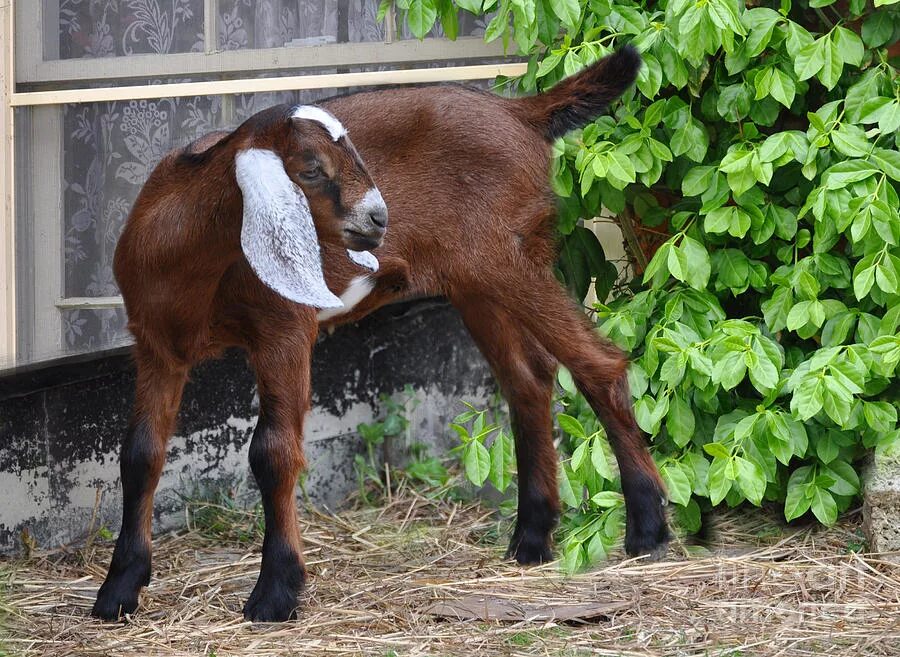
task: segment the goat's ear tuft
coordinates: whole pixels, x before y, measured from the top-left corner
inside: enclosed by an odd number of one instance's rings
[[[280,157],[272,151],[261,149],[247,149],[237,154],[235,162],[236,179],[243,195],[243,221],[241,235],[242,250],[257,276],[269,287],[289,300],[322,309],[343,307],[342,301],[328,289],[323,276],[320,250],[309,204],[302,191],[289,178]]]

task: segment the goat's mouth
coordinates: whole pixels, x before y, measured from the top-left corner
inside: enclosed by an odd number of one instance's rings
[[[345,246],[350,249],[356,251],[366,251],[377,248],[382,244],[385,232],[383,229],[367,232],[362,232],[352,229],[343,229],[343,235]]]

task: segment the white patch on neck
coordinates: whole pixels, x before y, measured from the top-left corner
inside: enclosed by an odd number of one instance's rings
[[[346,289],[339,297],[344,307],[322,310],[317,316],[319,322],[325,321],[339,315],[344,314],[349,312],[367,296],[371,293],[375,286],[375,281],[368,275],[354,277]]]
[[[340,121],[330,113],[320,107],[312,105],[302,105],[295,108],[292,117],[294,118],[311,120],[320,123],[329,133],[334,142],[338,141],[341,137],[346,135],[347,131]]]
[[[379,263],[376,257],[369,251],[355,251],[347,249],[348,256],[354,263],[373,272],[377,272],[379,268]]]

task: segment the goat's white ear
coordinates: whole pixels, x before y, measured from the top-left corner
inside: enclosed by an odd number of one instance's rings
[[[257,276],[269,287],[289,300],[322,309],[343,307],[342,301],[328,289],[323,276],[320,250],[309,204],[302,191],[289,178],[280,157],[272,151],[261,149],[247,149],[237,154],[235,164],[237,182],[243,194],[243,221],[241,233],[242,250]]]
[[[377,272],[379,268],[379,263],[376,257],[369,251],[355,251],[347,249],[348,256],[354,263],[373,272]]]

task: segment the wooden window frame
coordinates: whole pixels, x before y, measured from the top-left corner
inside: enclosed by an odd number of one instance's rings
[[[501,43],[486,44],[481,38],[396,40],[396,18],[392,11],[387,17],[385,42],[331,44],[306,47],[217,51],[217,0],[204,0],[204,24],[205,52],[89,59],[59,60],[56,21],[44,21],[44,15],[58,11],[58,0],[13,0],[0,7],[0,23],[5,44],[0,93],[0,249],[0,370],[22,360],[30,362],[65,356],[60,312],[66,310],[122,307],[122,297],[65,297],[64,290],[62,165],[63,161],[62,104],[208,95],[218,95],[489,79],[523,74],[527,66],[522,62],[346,73],[331,73],[233,79],[238,74],[382,65],[400,66],[451,60],[464,61],[503,56]],[[152,85],[136,83],[141,79],[164,79],[187,76],[214,78],[203,82],[167,82]],[[17,213],[31,218],[15,235]],[[95,86],[105,80],[117,80],[118,86]],[[17,120],[15,108],[28,108]],[[41,194],[23,192],[40,188]],[[19,167],[25,178],[15,176]],[[27,276],[15,277],[27,268]]]

